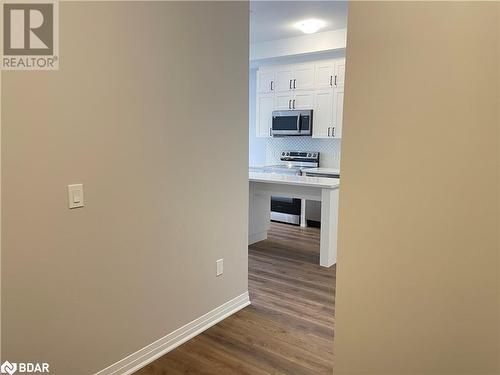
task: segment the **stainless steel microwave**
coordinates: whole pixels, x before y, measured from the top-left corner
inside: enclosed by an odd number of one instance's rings
[[[312,133],[312,126],[313,110],[285,110],[283,111],[272,111],[272,127],[271,132],[273,136],[310,136]]]

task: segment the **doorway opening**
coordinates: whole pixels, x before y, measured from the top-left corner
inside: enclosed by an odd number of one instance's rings
[[[327,1],[252,1],[250,6],[249,137],[249,175],[250,185],[249,214],[249,291],[256,320],[261,320],[270,332],[279,332],[279,338],[290,352],[292,346],[298,349],[289,360],[299,366],[292,373],[299,373],[307,369],[314,373],[330,373],[333,369],[333,339],[334,335],[338,200],[341,171],[340,164],[346,60],[347,2]]]

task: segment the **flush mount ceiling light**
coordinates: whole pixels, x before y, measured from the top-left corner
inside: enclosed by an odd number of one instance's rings
[[[325,26],[325,22],[321,20],[315,19],[308,19],[299,22],[295,24],[295,27],[299,29],[303,32],[307,34],[311,34],[316,32],[321,28]]]

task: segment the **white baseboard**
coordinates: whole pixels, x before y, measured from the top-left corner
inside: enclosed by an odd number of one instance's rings
[[[267,239],[267,231],[262,232],[249,235],[249,245],[256,243]]]
[[[250,305],[249,294],[247,292],[220,306],[180,328],[121,360],[95,374],[96,375],[130,375],[194,337],[217,323],[247,306]]]

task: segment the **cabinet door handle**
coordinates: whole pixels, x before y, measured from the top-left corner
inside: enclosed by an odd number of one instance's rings
[[[291,109],[291,99],[289,99],[289,109]]]
[[[328,137],[330,137],[330,127],[328,127]]]
[[[332,137],[335,137],[335,127],[332,127]]]
[[[273,129],[269,128],[269,135],[271,138],[272,134],[272,130]]]
[[[293,82],[293,89],[296,89],[296,79],[294,79]]]
[[[270,84],[270,90],[273,91],[273,81],[271,81]]]
[[[337,75],[335,75],[335,78],[334,85],[337,86]]]
[[[291,91],[292,87],[292,81],[290,78],[289,83],[289,88]]]
[[[293,109],[295,109],[295,98],[293,101]]]
[[[333,86],[333,77],[331,74],[330,79],[330,86]]]

